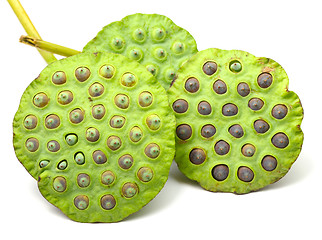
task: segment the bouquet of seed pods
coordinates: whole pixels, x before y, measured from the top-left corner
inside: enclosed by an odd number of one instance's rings
[[[285,175],[299,155],[303,141],[303,135],[300,126],[304,113],[299,98],[295,93],[288,90],[288,78],[283,68],[276,62],[268,58],[258,58],[244,51],[234,50],[209,49],[198,52],[195,40],[187,31],[177,26],[167,17],[156,14],[134,14],[106,26],[80,52],[43,41],[29,22],[17,12],[23,10],[18,1],[9,1],[30,36],[24,37],[20,40],[37,47],[49,64],[24,92],[13,123],[14,136],[13,140],[16,156],[26,169],[38,182],[38,186],[42,195],[71,219],[80,222],[116,222],[141,209],[159,193],[167,180],[171,163],[174,159],[182,173],[190,179],[198,182],[203,188],[215,192],[230,192],[242,194],[257,190],[277,181]],[[57,62],[50,51],[69,57]]]

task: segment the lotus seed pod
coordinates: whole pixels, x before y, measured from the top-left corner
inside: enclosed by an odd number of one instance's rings
[[[22,96],[20,105],[14,120],[14,146],[17,157],[31,175],[38,180],[38,186],[42,195],[71,219],[80,222],[117,222],[136,212],[151,201],[160,191],[167,180],[175,149],[175,119],[165,90],[153,75],[142,65],[121,55],[108,53],[81,53],[74,56],[54,62],[46,67],[40,74],[37,80],[33,81]],[[52,77],[57,72],[63,72],[67,78],[64,84],[53,84]],[[146,29],[142,28],[142,33],[146,34],[142,40],[143,45],[151,38]],[[120,44],[126,51],[127,37],[135,37],[131,35],[125,37]],[[140,34],[136,32],[136,39],[140,38]]]
[[[177,121],[176,155],[175,160],[183,174],[197,182],[204,188],[210,191],[229,192],[241,194],[258,190],[282,178],[288,171],[300,153],[303,140],[303,134],[300,127],[303,116],[303,110],[298,96],[287,89],[288,83],[288,78],[283,68],[273,60],[266,58],[258,58],[246,52],[235,50],[208,49],[197,53],[178,70],[176,79],[168,91],[169,99]]]
[[[83,52],[109,52],[122,54],[134,60],[138,61],[148,69],[157,79],[165,89],[168,89],[175,76],[177,71],[182,65],[186,61],[197,52],[197,47],[194,38],[185,30],[177,26],[168,18],[164,16],[155,14],[134,14],[124,18],[120,21],[112,23],[106,26],[98,33],[96,37],[92,40],[84,47]]]

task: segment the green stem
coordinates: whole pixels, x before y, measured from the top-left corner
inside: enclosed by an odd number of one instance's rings
[[[19,41],[28,45],[31,46],[56,54],[67,57],[80,53],[81,52],[70,48],[65,47],[55,44],[39,39],[34,38],[29,36],[21,36],[20,40]]]
[[[42,39],[41,38],[39,34],[32,23],[24,9],[19,1],[20,0],[8,0],[8,2],[24,28],[28,35],[29,35],[38,39]],[[45,51],[43,50],[38,50],[44,59],[48,64],[57,60],[53,54]]]

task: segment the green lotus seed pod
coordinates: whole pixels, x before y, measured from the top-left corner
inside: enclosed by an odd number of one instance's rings
[[[44,69],[37,80],[32,82],[23,95],[14,120],[14,146],[17,157],[31,175],[38,180],[38,186],[41,193],[48,201],[56,206],[71,219],[81,222],[117,222],[138,211],[155,197],[162,188],[167,180],[174,154],[175,142],[175,118],[170,108],[168,98],[165,90],[144,65],[120,55],[108,53],[82,53],[77,55],[54,62]],[[34,103],[34,96],[44,92],[49,99],[56,99],[53,103],[48,101],[46,107],[37,107]],[[65,72],[67,81],[62,85],[53,84],[51,76],[57,71]],[[58,100],[61,92],[72,92],[73,100],[68,104],[61,104]],[[91,73],[85,81],[81,76],[87,71]],[[135,79],[133,86],[126,77]],[[113,73],[109,74],[110,66],[113,66]],[[148,33],[142,45],[149,39]]]
[[[288,171],[300,153],[303,140],[303,134],[300,127],[303,116],[303,110],[298,96],[287,89],[288,83],[288,78],[283,68],[273,60],[266,58],[258,58],[244,51],[232,50],[209,49],[199,52],[181,67],[177,74],[177,78],[168,91],[171,106],[177,120],[176,139],[176,161],[180,170],[189,178],[200,183],[202,187],[210,191],[231,192],[242,194],[258,190],[282,178]]]
[[[165,89],[168,89],[175,76],[177,71],[182,65],[186,61],[197,52],[196,42],[190,34],[185,30],[177,26],[168,18],[164,16],[155,14],[134,14],[124,18],[120,21],[112,23],[106,26],[98,33],[96,37],[92,40],[84,47],[83,52],[109,52],[122,54],[134,60],[138,61],[146,67],[157,79]],[[171,69],[171,71],[166,70]]]

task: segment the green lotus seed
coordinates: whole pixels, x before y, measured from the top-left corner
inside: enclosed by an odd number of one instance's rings
[[[79,165],[83,165],[85,162],[85,157],[83,153],[81,152],[79,152],[75,154],[74,158],[75,162]]]
[[[53,140],[51,142],[50,140],[47,144],[47,149],[51,152],[56,152],[60,150],[60,145],[57,141]]]
[[[75,77],[76,77],[78,81],[83,82],[87,80],[90,76],[91,74],[90,70],[86,67],[80,67],[76,69],[75,72]]]
[[[63,170],[67,168],[68,164],[66,160],[62,160],[62,161],[58,163],[57,167],[59,170]]]
[[[138,190],[138,186],[136,184],[132,183],[125,183],[122,188],[122,192],[123,196],[127,198],[131,198],[135,196],[137,194]]]
[[[210,75],[209,76],[214,74],[217,70],[217,64],[215,62],[210,61],[206,62],[203,66],[203,71],[206,75]]]
[[[104,91],[104,86],[102,84],[95,82],[97,83],[92,84],[89,89],[89,95],[92,97],[98,97],[102,95]]]
[[[61,176],[57,176],[59,177],[54,178],[53,182],[53,186],[54,190],[56,190],[58,192],[63,192],[65,191],[67,187],[67,183],[65,178]]]
[[[110,121],[110,126],[113,128],[122,128],[124,126],[125,122],[125,118],[121,116],[113,116]]]
[[[104,195],[101,199],[100,201],[101,205],[102,208],[106,210],[110,210],[114,208],[116,204],[116,200],[115,199],[112,195],[108,194],[109,195]]]
[[[92,155],[93,159],[96,164],[103,164],[107,162],[107,158],[105,154],[101,150],[98,150],[94,151]]]
[[[229,173],[229,169],[227,165],[222,164],[215,166],[212,170],[212,175],[215,180],[219,181],[223,181],[228,177]]]
[[[130,131],[130,138],[133,142],[137,142],[141,140],[143,135],[143,133],[141,129],[138,127],[137,126],[133,127]]]
[[[140,168],[137,174],[138,178],[143,182],[147,182],[151,181],[153,177],[153,173],[152,169],[151,169],[147,167],[144,167]]]
[[[69,114],[69,118],[72,123],[77,124],[83,121],[84,117],[84,112],[80,109],[79,108],[72,110]]]
[[[119,137],[115,136],[110,136],[107,141],[107,145],[110,149],[114,151],[120,148],[122,144],[121,139]]]
[[[254,174],[252,170],[250,168],[243,166],[238,169],[237,175],[240,180],[244,182],[251,182],[254,178]]]
[[[74,201],[74,205],[80,210],[84,210],[88,207],[89,203],[89,198],[85,195],[80,195],[76,197],[75,197]]]
[[[66,83],[66,75],[65,73],[61,71],[58,71],[54,73],[52,77],[52,82],[57,85],[60,85]]]
[[[82,173],[78,175],[77,178],[77,182],[79,186],[79,187],[84,188],[89,186],[90,182],[90,176],[88,174]]]
[[[251,157],[255,154],[255,150],[256,150],[254,145],[250,144],[246,144],[242,147],[242,151],[241,149],[243,155],[247,157]]]
[[[172,51],[176,54],[181,54],[185,51],[185,47],[183,43],[181,42],[175,42],[172,46],[171,50],[172,48]]]
[[[113,77],[115,73],[115,68],[113,66],[109,65],[104,65],[100,68],[99,73],[99,75],[105,78],[109,79]]]
[[[78,141],[78,138],[76,134],[69,134],[67,135],[66,135],[65,139],[67,144],[71,146],[75,145]]]
[[[157,41],[161,41],[165,39],[166,35],[166,33],[164,29],[162,28],[156,28],[152,30],[152,38]]]
[[[36,116],[32,115],[29,115],[25,117],[24,122],[24,126],[25,128],[31,130],[29,129],[33,129],[36,128],[38,121]]]
[[[122,109],[125,109],[129,107],[129,97],[127,95],[123,94],[118,94],[114,99],[114,101],[116,105],[117,106]]]
[[[206,158],[206,154],[203,149],[196,148],[192,150],[189,154],[189,158],[190,162],[196,165],[199,165],[203,163],[204,161],[205,163]]]
[[[131,155],[127,154],[119,158],[118,163],[121,168],[126,170],[130,168],[131,168],[131,167],[133,164],[133,157]]]
[[[158,157],[160,153],[160,148],[157,144],[153,143],[149,144],[145,149],[145,153],[149,158],[153,158],[153,159]]]
[[[169,69],[165,71],[165,78],[170,81],[173,81],[174,80],[176,76],[176,72],[173,68],[169,68]]]
[[[237,73],[241,71],[242,69],[242,65],[239,61],[235,60],[231,62],[229,68],[232,72]]]
[[[151,130],[158,130],[160,128],[161,124],[161,120],[159,116],[155,114],[153,114],[149,116],[146,119],[146,123]]]
[[[38,150],[39,146],[39,142],[38,139],[34,138],[30,138],[26,141],[25,145],[28,151],[32,152],[36,152],[34,151]]]
[[[124,86],[128,87],[132,87],[136,84],[137,80],[134,74],[130,73],[127,73],[123,74],[123,75],[121,79],[121,84]]]
[[[196,78],[192,77],[188,79],[187,80],[185,83],[185,88],[188,92],[193,93],[197,92],[199,89],[199,82]]]
[[[134,60],[139,61],[143,58],[143,53],[141,49],[136,48],[129,51],[129,58]]]
[[[59,93],[57,97],[58,104],[59,103],[63,105],[66,105],[70,103],[70,101],[71,103],[73,99],[73,95],[72,92],[68,91],[63,91]]]
[[[147,91],[143,92],[139,95],[139,103],[141,107],[147,107],[151,105],[153,101],[153,98],[151,93],[149,92],[145,92]]]
[[[102,184],[107,185],[111,185],[115,180],[115,174],[111,171],[105,171],[101,176],[101,180]]]
[[[49,100],[48,96],[44,93],[39,93],[35,95],[33,99],[33,104],[38,107],[41,108],[45,107],[49,102]]]
[[[257,79],[257,81],[258,85],[262,88],[268,88],[272,83],[273,79],[271,74],[269,73],[265,73],[265,72],[261,74],[260,74]]]
[[[43,160],[39,162],[39,167],[42,168],[46,167],[50,162],[49,160]]]
[[[53,114],[52,115],[48,115],[45,120],[45,126],[49,129],[53,129],[57,128],[60,124],[60,119],[57,115]]]
[[[95,119],[99,120],[103,118],[105,114],[106,111],[104,106],[100,104],[98,105],[93,106],[92,111],[92,115]]]
[[[99,131],[96,128],[92,127],[90,129],[89,127],[86,131],[86,139],[91,142],[95,142],[99,139],[100,135]]]
[[[152,75],[156,76],[157,74],[157,68],[153,65],[147,65],[146,68]]]
[[[159,61],[160,60],[164,61],[166,59],[167,55],[166,51],[165,50],[161,48],[156,48],[158,49],[155,49],[154,53],[155,59],[156,57]]]
[[[119,38],[114,38],[112,41],[112,48],[117,51],[121,50],[123,49],[125,45],[125,41],[122,39],[118,37]]]
[[[135,30],[134,29],[133,35],[132,35],[134,39],[135,40],[139,42],[143,42],[145,39],[145,31],[140,28],[139,28]]]

